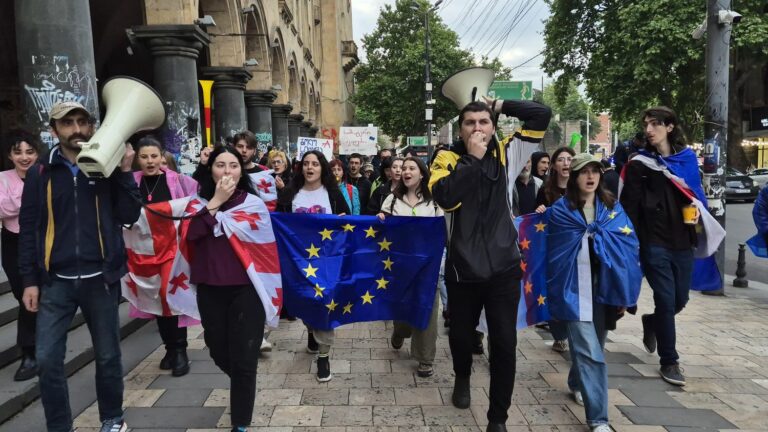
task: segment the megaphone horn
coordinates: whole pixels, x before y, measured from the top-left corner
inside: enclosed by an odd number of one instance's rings
[[[109,177],[125,155],[125,143],[129,137],[138,132],[159,128],[165,121],[166,113],[163,101],[159,94],[143,81],[130,77],[121,76],[113,78],[106,82],[102,90],[102,99],[108,111],[100,127],[90,140],[82,145],[82,149],[77,158],[78,167],[89,177]]]
[[[449,99],[461,110],[471,102],[479,100],[483,96],[487,95],[489,89],[494,80],[494,71],[490,69],[478,67],[472,67],[457,72],[446,79],[441,88],[441,92],[445,97]]]

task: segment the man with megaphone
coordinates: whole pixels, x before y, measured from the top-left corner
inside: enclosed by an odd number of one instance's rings
[[[28,310],[38,312],[36,350],[39,372],[40,390],[48,431],[72,431],[72,420],[64,364],[67,332],[77,309],[81,309],[91,334],[96,364],[96,386],[102,432],[122,432],[127,430],[122,411],[123,387],[118,310],[121,290],[120,279],[126,272],[126,255],[121,225],[134,223],[140,217],[141,197],[131,169],[134,151],[128,143],[117,170],[104,177],[89,177],[76,165],[82,146],[94,135],[94,118],[83,105],[71,101],[54,104],[49,115],[51,132],[59,141],[46,158],[30,168],[25,181],[20,216],[19,266],[24,286],[23,303]]]
[[[475,331],[481,312],[484,307],[488,326],[490,346],[490,382],[487,432],[506,432],[507,412],[511,404],[516,368],[516,332],[518,303],[520,299],[521,259],[511,205],[514,182],[534,151],[538,149],[552,113],[549,108],[536,102],[492,99],[484,97],[494,77],[493,71],[483,68],[470,68],[453,75],[442,86],[443,95],[455,102],[460,111],[458,123],[460,138],[451,148],[438,154],[434,161],[429,185],[435,200],[446,212],[446,220],[449,232],[445,271],[450,322],[449,341],[456,378],[452,398],[453,405],[466,410],[471,404],[470,379]],[[525,124],[515,134],[501,141],[496,138],[496,116],[500,113],[520,119]]]

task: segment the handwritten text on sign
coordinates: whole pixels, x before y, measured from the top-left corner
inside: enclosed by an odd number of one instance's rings
[[[341,127],[339,137],[339,153],[348,155],[355,153],[359,153],[363,155],[375,155],[377,151],[376,145],[377,141],[378,128],[374,127]]]
[[[333,140],[329,139],[322,139],[303,137],[298,137],[298,158],[301,159],[306,152],[313,150],[320,150],[326,158],[329,162],[333,157]]]

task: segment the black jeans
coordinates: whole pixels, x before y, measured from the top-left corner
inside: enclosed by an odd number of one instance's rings
[[[475,331],[482,308],[485,308],[489,332],[490,352],[490,387],[489,394],[490,404],[487,416],[489,422],[505,423],[508,417],[507,412],[510,407],[516,371],[516,353],[517,337],[516,328],[518,305],[520,297],[520,279],[511,279],[468,284],[447,281],[449,312],[451,323],[449,330],[449,342],[453,360],[454,373],[458,376],[471,376],[472,350],[475,339]]]
[[[197,302],[204,331],[204,340],[210,351],[210,356],[218,367],[230,377],[231,422],[233,426],[246,427],[251,423],[255,398],[257,366],[265,323],[265,310],[253,286],[249,285],[235,286],[214,286],[198,284]]]
[[[24,290],[18,266],[18,242],[19,234],[10,231],[2,227],[0,242],[2,247],[0,252],[2,261],[2,266],[7,276],[13,295],[19,303],[17,327],[17,344],[26,355],[35,355],[35,348],[36,313],[27,311],[22,302],[22,298]]]
[[[159,332],[167,351],[182,349],[186,349],[188,344],[187,341],[187,327],[178,327],[178,316],[157,316],[156,319]]]

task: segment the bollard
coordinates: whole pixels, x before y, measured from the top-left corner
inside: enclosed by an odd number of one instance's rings
[[[745,277],[747,273],[745,269],[745,244],[741,243],[739,245],[737,264],[736,277],[733,281],[733,286],[740,288],[748,288],[748,281]]]

